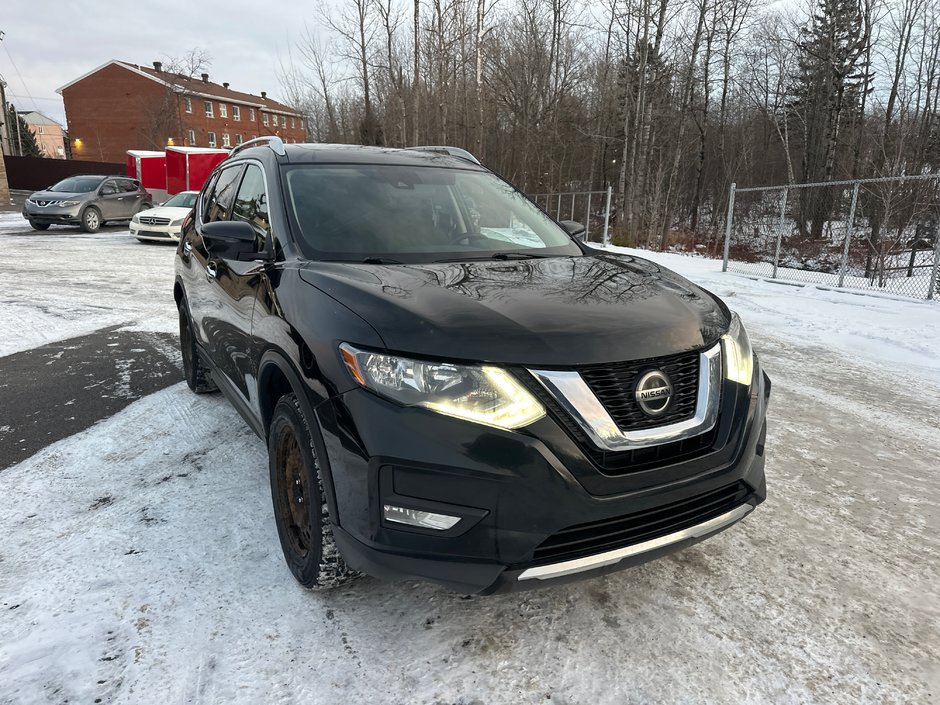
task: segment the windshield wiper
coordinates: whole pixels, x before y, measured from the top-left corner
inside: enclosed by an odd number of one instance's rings
[[[361,263],[368,264],[405,264],[401,261],[396,259],[381,257],[367,257],[361,261]]]
[[[501,252],[503,251],[479,257],[458,257],[439,260],[435,260],[436,263],[442,263],[466,261],[503,260],[533,259],[552,257],[552,255],[518,252]]]
[[[550,255],[522,252],[497,252],[492,257],[499,260],[520,259],[530,259],[551,257]]]

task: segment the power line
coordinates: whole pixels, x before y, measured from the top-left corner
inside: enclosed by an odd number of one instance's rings
[[[18,77],[27,95],[32,103],[34,109],[38,111],[39,107],[35,99],[33,98],[25,81],[6,45],[6,44],[3,40],[3,33],[0,33],[0,45],[2,45],[6,54]]]

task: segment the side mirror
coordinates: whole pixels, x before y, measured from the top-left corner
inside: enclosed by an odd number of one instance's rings
[[[247,261],[258,259],[266,259],[266,253],[257,251],[257,236],[255,230],[249,223],[242,221],[217,221],[202,225],[200,233],[210,256],[226,260]]]
[[[584,225],[575,221],[565,220],[567,221],[560,221],[560,224],[565,231],[575,240],[583,241],[586,230]]]

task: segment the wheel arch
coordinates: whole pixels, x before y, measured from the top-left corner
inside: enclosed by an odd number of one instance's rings
[[[318,420],[305,385],[301,376],[283,353],[271,348],[263,354],[258,365],[257,389],[260,420],[266,443],[274,410],[278,401],[284,394],[293,393],[297,398],[307,421],[318,458],[322,479],[330,513],[335,523],[340,524],[337,508],[331,466]]]

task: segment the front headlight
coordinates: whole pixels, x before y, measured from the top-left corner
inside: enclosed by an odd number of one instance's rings
[[[170,226],[173,227],[180,227],[185,219],[185,216],[171,221]]]
[[[134,223],[139,223],[139,214],[134,214],[132,217],[131,222]]]
[[[71,207],[79,205],[81,203],[78,201],[70,201],[66,200],[64,201],[59,201],[57,205],[61,207]]]
[[[732,319],[727,333],[722,336],[722,340],[725,363],[725,372],[726,378],[744,385],[751,385],[753,370],[753,353],[746,330],[737,313],[732,312]]]
[[[473,422],[505,429],[516,429],[532,423],[545,415],[543,406],[507,372],[501,368],[487,365],[469,366],[423,361],[359,350],[344,343],[340,347],[342,358],[354,379],[362,386],[405,406],[423,407],[442,414]]]

